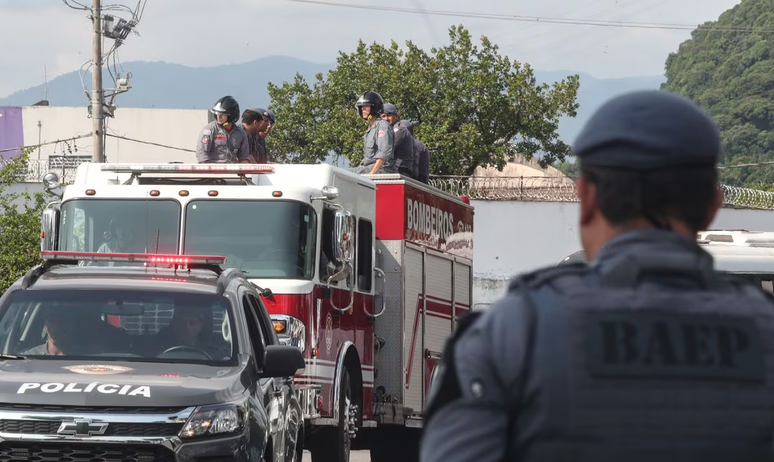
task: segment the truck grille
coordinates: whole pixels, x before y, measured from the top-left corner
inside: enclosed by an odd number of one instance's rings
[[[30,404],[0,403],[0,410],[5,411],[15,411],[19,410],[24,411],[59,412],[68,413],[78,413],[82,412],[93,413],[118,414],[174,414],[185,410],[185,407],[124,407],[102,406],[97,407],[91,406],[60,406],[48,405]]]
[[[172,454],[164,448],[150,446],[128,445],[123,444],[114,445],[45,443],[0,443],[0,462],[25,462],[29,461],[54,462],[164,462],[173,460]]]
[[[107,430],[103,436],[138,437],[159,437],[174,436],[179,433],[183,425],[182,423],[175,423],[171,424],[163,423],[109,423]],[[56,435],[59,428],[62,422],[61,420],[52,421],[44,420],[0,420],[0,433],[17,434]]]

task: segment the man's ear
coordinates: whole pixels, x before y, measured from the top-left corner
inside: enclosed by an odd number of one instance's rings
[[[581,176],[576,179],[576,188],[578,196],[580,200],[580,225],[586,225],[593,219],[596,212],[596,186]]]

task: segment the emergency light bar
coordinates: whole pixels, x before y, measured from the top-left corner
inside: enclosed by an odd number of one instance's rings
[[[72,260],[95,261],[124,262],[135,262],[159,264],[177,264],[181,265],[194,264],[223,264],[227,261],[225,256],[180,255],[168,254],[149,254],[127,253],[73,252],[69,251],[40,251],[41,258],[45,260]]]
[[[227,173],[248,174],[272,173],[276,170],[272,166],[263,164],[149,164],[106,164],[101,167],[101,171],[108,171],[118,173],[188,173],[211,174]]]

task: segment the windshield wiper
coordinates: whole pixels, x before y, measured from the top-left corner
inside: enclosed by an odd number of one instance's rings
[[[0,354],[0,360],[21,360],[26,359],[26,357],[18,355]]]

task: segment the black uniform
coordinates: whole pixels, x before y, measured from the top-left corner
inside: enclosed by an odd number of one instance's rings
[[[663,462],[774,461],[774,302],[760,287],[715,273],[711,256],[692,239],[665,229],[642,229],[623,232],[607,242],[590,262],[569,263],[529,273],[513,280],[505,298],[486,310],[463,317],[446,350],[429,398],[421,454],[423,462],[486,461]],[[719,153],[719,137],[713,123],[684,99],[662,92],[639,92],[614,99],[599,110],[579,136],[574,150],[583,163],[648,171],[666,166],[715,163]]]

